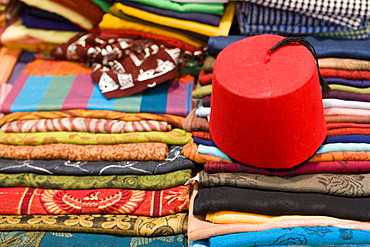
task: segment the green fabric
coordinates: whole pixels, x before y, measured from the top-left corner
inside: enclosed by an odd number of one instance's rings
[[[192,97],[195,99],[202,99],[204,97],[212,94],[212,84],[208,84],[208,85],[201,86],[199,85],[194,89],[192,93]]]
[[[176,2],[169,0],[132,0],[133,1],[152,6],[157,8],[180,12],[194,12],[210,14],[222,16],[224,12],[224,5],[221,3],[182,3]]]
[[[103,0],[92,0],[92,2],[93,2],[98,5],[99,5],[99,6],[103,11],[107,13],[109,12],[109,9],[111,6],[112,5]]]
[[[359,88],[351,86],[335,84],[330,84],[330,86],[331,90],[338,91],[343,91],[356,93],[363,94],[370,94],[370,87],[366,88]]]
[[[39,188],[56,189],[69,190],[92,189],[100,189],[111,188],[122,189],[145,190],[161,190],[183,185],[191,178],[191,169],[185,169],[163,174],[153,175],[113,175],[91,176],[47,175],[42,175],[31,173],[26,173],[8,174],[0,173],[0,187],[26,187]]]
[[[157,142],[175,145],[183,145],[192,140],[191,134],[181,129],[176,128],[166,132],[153,131],[149,132],[136,132],[128,133],[108,134],[81,132],[48,132],[26,133],[6,133],[2,132],[0,136],[0,144],[23,145],[39,145],[60,143],[69,144],[94,145],[99,144],[105,145],[130,143],[149,142]]]

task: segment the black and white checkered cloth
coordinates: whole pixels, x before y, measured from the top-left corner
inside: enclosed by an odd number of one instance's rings
[[[335,24],[352,28],[358,27],[365,20],[370,20],[370,0],[244,0],[245,2],[249,2],[258,4],[267,7],[296,12],[300,14],[327,21]]]

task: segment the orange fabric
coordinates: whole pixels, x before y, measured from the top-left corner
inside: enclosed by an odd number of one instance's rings
[[[208,161],[218,161],[231,162],[230,160],[219,158],[215,156],[207,154],[202,154],[198,153],[197,148],[198,150],[197,144],[192,141],[183,146],[182,152],[185,157],[197,163],[205,163]]]
[[[210,132],[202,131],[193,131],[192,134],[193,137],[196,137],[202,139],[208,140],[212,140],[212,138]]]
[[[0,47],[0,72],[1,70],[0,77],[0,83],[7,83],[10,76],[13,70],[14,66],[15,66],[22,51],[21,49],[17,48]]]
[[[338,152],[332,152],[319,154],[315,154],[312,158],[307,161],[310,162],[317,162],[336,161],[369,161],[370,159],[370,152],[368,151],[348,152],[344,151],[340,151]]]
[[[370,128],[338,128],[336,129],[331,129],[327,131],[327,136],[342,135],[370,135]]]

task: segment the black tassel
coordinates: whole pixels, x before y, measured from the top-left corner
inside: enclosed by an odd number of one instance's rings
[[[314,48],[311,43],[310,43],[303,37],[287,37],[276,44],[276,45],[269,49],[272,52],[281,46],[287,44],[291,44],[298,43],[306,47],[313,55],[316,61],[316,65],[317,65],[319,79],[320,83],[323,93],[329,93],[331,90],[328,84],[325,80],[323,76],[321,75],[319,67],[318,60],[315,49]]]

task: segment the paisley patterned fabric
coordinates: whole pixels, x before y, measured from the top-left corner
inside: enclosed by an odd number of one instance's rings
[[[44,214],[52,215],[59,214],[106,214],[111,213],[150,216],[161,216],[171,214],[188,210],[189,204],[189,186],[178,186],[167,189],[154,191],[119,189],[98,189],[76,190],[62,190],[42,189],[26,187],[0,188],[0,200],[2,203],[0,206],[0,214],[21,215]]]
[[[105,119],[127,121],[127,122],[134,121],[152,120],[157,121],[161,121],[166,122],[174,127],[181,128],[184,121],[185,117],[167,114],[141,113],[128,113],[116,111],[108,110],[99,110],[77,109],[70,110],[50,111],[46,111],[16,112],[7,114],[2,118],[0,120],[0,126],[6,123],[14,121],[45,119],[75,118],[79,117],[82,118],[92,118]]]
[[[66,232],[40,231],[5,231],[0,233],[1,244],[8,246],[16,244],[19,246],[24,246],[47,247],[51,246],[56,247],[65,247],[63,246],[76,247],[86,246],[93,247],[109,246],[124,247],[130,246],[143,247],[161,247],[165,246],[174,247],[182,247],[187,246],[187,237],[183,234],[179,234],[167,236],[129,236],[113,234],[94,233]]]
[[[258,174],[242,173],[219,173],[209,174],[203,171],[199,172],[199,185],[203,187],[230,186],[235,187],[250,188],[273,191],[300,192],[315,193],[328,194],[347,197],[357,197],[370,196],[370,174],[366,173],[356,174],[345,174],[341,173],[335,174],[331,173],[311,174],[294,176],[288,177],[270,176]]]
[[[30,120],[16,121],[4,124],[1,128],[2,131],[7,132],[21,133],[36,132],[42,132],[65,131],[78,132],[101,133],[119,133],[136,132],[159,131],[167,131],[171,129],[171,125],[165,122],[149,120],[145,121],[135,121],[129,122],[117,120],[82,118],[63,118],[61,119],[48,119]]]
[[[0,144],[17,145],[40,145],[60,143],[70,144],[93,145],[98,144],[107,145],[128,143],[149,142],[161,142],[176,145],[183,145],[192,140],[191,134],[181,129],[176,128],[166,132],[153,131],[147,132],[135,132],[129,133],[107,134],[80,132],[49,132],[27,133],[2,133],[0,136]]]
[[[186,213],[178,213],[169,215],[157,217],[140,216],[121,214],[105,214],[61,215],[0,215],[0,230],[5,231],[60,231],[73,232],[96,233],[104,233],[135,236],[162,236],[186,233],[187,227],[187,220],[188,218]]]
[[[0,144],[0,157],[10,159],[22,159],[26,160],[31,159],[46,159],[50,160],[57,159],[61,159],[75,161],[112,161],[135,160],[163,160],[167,157],[168,145],[164,143],[131,143],[111,145],[86,145],[64,144],[52,144],[33,146],[21,146]]]
[[[180,170],[168,173],[155,175],[114,175],[82,176],[70,176],[62,175],[64,176],[52,175],[40,175],[32,173],[24,173],[8,174],[0,173],[0,187],[6,188],[7,187],[26,187],[50,189],[71,190],[94,189],[120,189],[143,190],[161,190],[183,185],[188,180],[191,178],[191,169],[187,169],[185,170]]]
[[[198,152],[198,145],[193,141],[191,141],[189,142],[183,146],[183,155],[189,159],[194,161],[194,162],[202,164],[207,162],[210,161],[230,162],[232,161],[225,159],[217,157],[213,155],[207,154],[202,154]]]
[[[68,160],[43,160],[37,159],[27,160],[5,159],[0,159],[0,172],[8,174],[13,173],[29,173],[47,175],[66,175],[83,176],[112,175],[142,175],[163,174],[181,170],[191,169],[195,166],[194,162],[184,157],[181,153],[182,147],[180,146],[170,146],[170,149],[165,160],[152,160],[140,161],[132,160],[111,162],[109,161],[76,161],[76,162]]]

